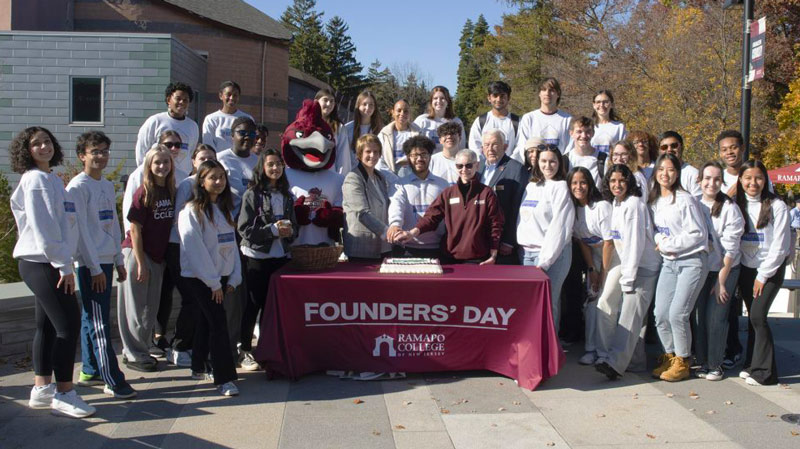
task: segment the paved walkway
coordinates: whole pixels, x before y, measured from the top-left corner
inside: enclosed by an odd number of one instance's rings
[[[476,372],[417,375],[401,380],[374,382],[344,381],[322,375],[307,376],[296,382],[265,380],[263,373],[241,373],[239,398],[221,398],[208,382],[192,381],[187,370],[170,366],[155,374],[126,373],[140,395],[136,402],[110,399],[98,388],[78,388],[85,399],[99,409],[96,416],[83,421],[54,417],[47,411],[26,408],[33,373],[25,360],[10,360],[0,366],[0,448],[179,448],[435,448],[633,448],[668,445],[684,448],[800,448],[800,426],[789,422],[800,412],[800,320],[773,319],[782,385],[753,389],[734,376],[717,383],[698,379],[672,384],[655,381],[646,376],[628,374],[620,381],[610,382],[590,368],[577,365],[580,348],[575,347],[567,355],[567,362],[561,373],[533,392],[518,388],[513,381],[487,372]]]

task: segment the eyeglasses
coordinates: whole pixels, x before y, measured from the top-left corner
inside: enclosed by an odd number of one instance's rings
[[[410,158],[419,159],[419,158],[428,159],[430,158],[430,155],[426,152],[423,152],[419,153],[411,153],[407,156]]]
[[[246,137],[255,138],[256,136],[256,132],[254,131],[241,130],[237,130],[236,133],[239,137]]]
[[[681,143],[677,142],[673,142],[669,144],[664,144],[660,145],[660,149],[661,151],[665,151],[668,149],[672,149],[674,150],[679,148]]]
[[[111,152],[107,149],[103,150],[92,150],[90,153],[91,155],[95,157],[104,156],[108,156],[110,153]]]
[[[165,142],[161,145],[163,145],[169,149],[181,148],[182,144],[181,142]]]
[[[643,140],[632,140],[631,144],[632,143],[634,145],[647,145],[647,141]]]
[[[475,163],[471,163],[461,164],[456,163],[455,166],[457,170],[460,170],[465,169],[470,170],[473,168],[474,164]]]

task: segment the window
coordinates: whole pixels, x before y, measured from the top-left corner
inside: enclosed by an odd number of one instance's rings
[[[75,124],[102,124],[103,120],[103,109],[104,85],[103,78],[99,77],[71,77],[70,96],[70,123]]]

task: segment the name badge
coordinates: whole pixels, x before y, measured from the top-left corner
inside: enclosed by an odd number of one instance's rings
[[[504,189],[504,185],[496,185],[495,187],[495,191],[503,191]]]
[[[74,202],[66,201],[64,203],[65,212],[70,213],[74,213],[76,212],[76,208]]]
[[[458,197],[453,197],[449,198],[449,204],[460,204],[460,198]]]
[[[478,199],[480,200],[475,200],[474,204],[477,205],[483,205],[485,204],[485,200],[483,199]]]
[[[611,230],[611,233],[612,239],[617,240],[621,240],[621,235],[619,231],[617,230]]]

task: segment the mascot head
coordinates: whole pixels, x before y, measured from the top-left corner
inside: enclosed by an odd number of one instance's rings
[[[320,105],[315,101],[306,99],[298,112],[295,121],[288,126],[282,136],[281,145],[283,157],[287,165],[294,169],[309,171],[320,171],[332,167],[335,161],[335,141],[332,130],[322,117]]]

